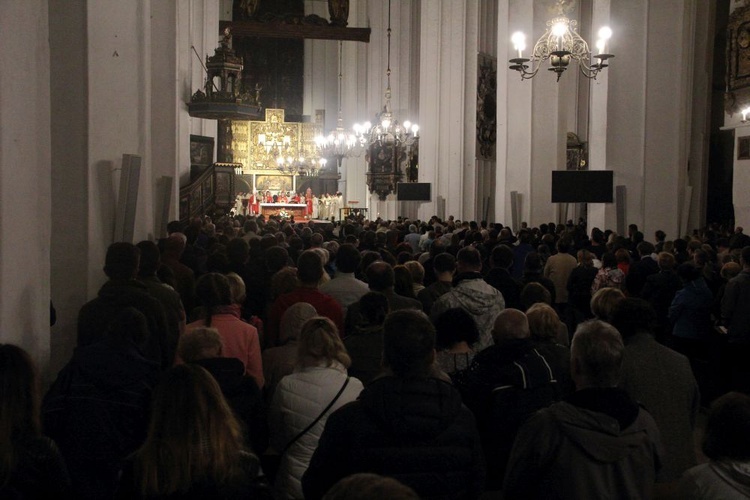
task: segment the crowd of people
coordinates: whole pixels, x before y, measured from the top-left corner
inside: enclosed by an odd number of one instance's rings
[[[262,215],[261,204],[305,205],[304,215],[306,219],[317,219],[324,220],[339,219],[339,209],[344,208],[343,194],[339,192],[333,193],[326,193],[320,196],[314,194],[309,187],[304,193],[281,190],[277,191],[266,190],[249,193],[239,192],[235,198],[235,203],[231,210],[232,215],[244,217]]]
[[[503,225],[433,218],[428,221],[348,219],[331,225],[237,214],[214,221],[207,217],[170,223],[164,240],[111,244],[103,264],[107,280],[96,297],[80,308],[76,351],[43,397],[30,355],[14,345],[0,345],[0,497],[43,498],[65,495],[78,498],[395,498],[748,498],[750,492],[750,237],[714,226],[671,241],[659,230],[651,242],[632,224],[624,236],[571,222],[514,230]],[[701,452],[693,444],[701,408],[708,409]]]

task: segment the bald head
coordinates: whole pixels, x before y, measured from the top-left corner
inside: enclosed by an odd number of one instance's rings
[[[495,345],[508,340],[530,338],[530,331],[528,321],[526,316],[522,311],[515,309],[504,309],[496,318],[493,329],[492,334]]]

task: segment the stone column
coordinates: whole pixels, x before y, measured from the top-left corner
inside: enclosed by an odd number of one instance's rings
[[[40,0],[17,0],[2,3],[0,7],[0,104],[0,333],[3,343],[14,343],[27,350],[42,369],[46,370],[50,349],[49,304],[50,294],[50,215],[55,209],[51,202],[50,93],[50,50],[48,20],[48,2]]]

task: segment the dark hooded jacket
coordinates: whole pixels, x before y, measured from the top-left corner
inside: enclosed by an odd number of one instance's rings
[[[159,375],[159,365],[143,357],[134,344],[117,342],[108,338],[92,345],[77,348],[72,359],[61,371],[44,399],[42,414],[45,433],[57,442],[67,464],[78,498],[105,498],[112,495],[119,469],[124,459],[141,445],[146,435],[150,397]]]
[[[653,418],[630,398],[624,390],[613,389],[586,389],[576,392],[567,399],[538,412],[521,428],[509,460],[504,485],[504,499],[510,499],[652,498],[653,487],[663,454],[659,432]]]
[[[330,487],[340,479],[357,472],[370,472],[392,477],[414,489],[422,499],[452,499],[477,498],[482,491],[484,476],[484,467],[479,439],[473,415],[462,403],[460,394],[450,383],[434,378],[402,379],[391,375],[376,379],[364,389],[358,400],[343,407],[331,415],[302,482],[306,499],[320,499]]]
[[[171,366],[172,362],[168,345],[169,332],[166,313],[160,302],[149,293],[146,285],[134,280],[118,280],[112,279],[105,283],[100,289],[97,297],[84,305],[79,312],[77,345],[81,347],[90,345],[102,339],[111,322],[120,312],[129,307],[135,308],[146,317],[149,333],[144,349],[144,353],[146,357],[158,363],[164,368]]]

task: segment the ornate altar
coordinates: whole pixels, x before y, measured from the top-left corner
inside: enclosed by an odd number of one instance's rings
[[[279,160],[286,161],[291,158],[293,162],[300,162],[297,173],[306,172],[305,166],[312,170],[320,167],[316,163],[319,159],[314,138],[322,132],[322,123],[292,122],[285,122],[285,110],[281,109],[266,108],[264,121],[231,121],[231,140],[229,151],[234,161],[241,164],[243,173],[247,174],[254,173],[270,175],[285,175],[280,169]]]
[[[266,217],[271,216],[293,217],[299,220],[303,219],[307,214],[307,204],[295,204],[273,203],[260,203],[260,213]]]

